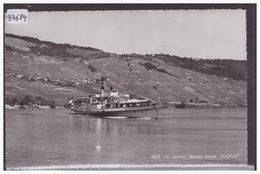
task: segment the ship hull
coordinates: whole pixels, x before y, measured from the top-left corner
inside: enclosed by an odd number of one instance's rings
[[[116,109],[116,108],[111,109],[93,110],[83,109],[79,109],[71,108],[71,110],[78,114],[83,115],[88,115],[98,117],[157,117],[159,113],[159,111],[155,109],[155,108],[151,106],[151,107],[130,108],[124,109],[126,108],[120,108]]]

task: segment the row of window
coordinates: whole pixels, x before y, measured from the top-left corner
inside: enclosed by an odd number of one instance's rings
[[[151,103],[127,103],[123,104],[107,104],[106,103],[105,108],[121,108],[136,107],[141,107],[150,106],[153,104]]]

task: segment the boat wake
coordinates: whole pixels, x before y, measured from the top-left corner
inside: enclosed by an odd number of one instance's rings
[[[125,116],[108,116],[110,117],[106,117],[104,118],[113,119],[127,119],[127,117]]]

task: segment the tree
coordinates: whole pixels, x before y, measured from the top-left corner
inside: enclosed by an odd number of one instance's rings
[[[53,109],[57,108],[56,107],[55,100],[51,100],[49,106]]]

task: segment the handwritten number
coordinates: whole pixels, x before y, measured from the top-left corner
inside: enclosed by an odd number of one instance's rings
[[[7,20],[10,21],[17,21],[15,22],[20,21],[24,20],[22,21],[25,22],[26,22],[27,18],[28,17],[24,14],[12,15],[8,14],[10,15],[7,15]]]

